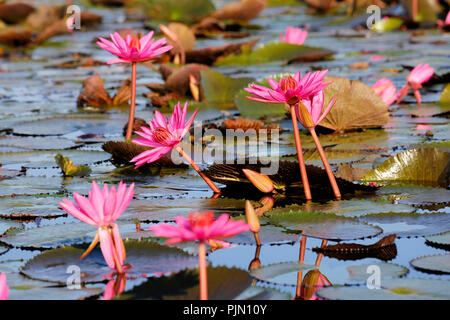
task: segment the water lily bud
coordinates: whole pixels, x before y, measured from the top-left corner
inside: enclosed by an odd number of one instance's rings
[[[274,191],[274,185],[271,179],[267,176],[254,171],[249,169],[243,169],[243,171],[246,176],[254,186],[264,193],[270,193]]]
[[[299,113],[301,117],[301,121],[302,123],[306,128],[310,128],[315,127],[314,121],[313,121],[311,116],[305,105],[300,101],[298,103],[298,107]]]
[[[253,270],[259,268],[261,265],[261,261],[257,258],[256,258],[252,260],[248,268],[249,270]]]
[[[250,230],[255,233],[259,232],[260,228],[260,224],[259,219],[255,212],[254,208],[249,200],[246,200],[245,205],[245,211],[247,224],[250,226]]]
[[[190,90],[195,101],[200,101],[200,95],[199,84],[196,78],[191,74],[189,76],[189,84]]]

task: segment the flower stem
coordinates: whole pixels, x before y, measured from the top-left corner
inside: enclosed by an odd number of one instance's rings
[[[132,71],[131,92],[131,103],[129,117],[127,132],[126,137],[126,141],[131,141],[132,134],[134,123],[135,110],[136,94],[136,80],[137,68],[137,64],[136,62],[132,62]]]
[[[308,128],[314,141],[325,168],[326,171],[336,199],[340,200],[341,198],[341,194],[335,178],[330,166],[323,149],[318,138],[314,127],[310,128]]]
[[[397,100],[396,102],[397,104],[401,102],[401,101],[408,93],[410,89],[410,85],[408,84],[407,84],[398,92],[397,96]]]
[[[416,21],[418,12],[418,0],[412,0],[412,17],[413,21]]]
[[[303,264],[305,255],[306,243],[306,237],[304,236],[302,236],[300,242],[300,249],[299,260],[299,264]],[[300,298],[301,296],[301,288],[303,276],[303,271],[299,271],[297,275],[296,297],[296,298]]]
[[[181,147],[177,146],[176,149],[180,154],[180,155],[184,157],[188,162],[197,172],[203,179],[213,191],[214,193],[219,194],[221,193],[220,189],[213,183],[209,177],[208,177],[203,173],[201,171],[198,165],[191,159],[189,155],[187,155]]]
[[[208,300],[207,276],[206,257],[206,247],[204,242],[200,242],[199,245],[198,251],[199,259],[199,271],[200,293],[200,300]]]
[[[300,136],[298,126],[297,118],[295,112],[295,105],[290,105],[290,109],[292,120],[295,140],[296,148],[298,156],[299,165],[300,169],[301,177],[304,189],[306,200],[311,200],[312,198],[308,179],[307,175],[306,168],[303,157],[303,152],[302,150]]]
[[[318,268],[319,267],[322,259],[323,255],[321,252],[317,257],[315,264]],[[324,248],[327,244],[328,240],[322,240],[321,247],[322,248]]]
[[[255,241],[257,245],[257,246],[261,246],[261,242],[260,239],[259,234],[258,232],[254,232],[254,235]]]

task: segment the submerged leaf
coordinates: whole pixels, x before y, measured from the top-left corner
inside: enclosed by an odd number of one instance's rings
[[[434,148],[420,148],[404,151],[390,158],[364,176],[363,180],[368,181],[389,181],[410,182],[420,184],[436,184],[445,187],[450,183],[450,153]]]

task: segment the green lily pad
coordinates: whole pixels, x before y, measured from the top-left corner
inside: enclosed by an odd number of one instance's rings
[[[439,103],[450,103],[450,83],[443,88],[442,94],[439,100]]]
[[[79,289],[70,289],[66,286],[57,287],[55,286],[49,286],[48,282],[37,281],[29,279],[17,273],[8,273],[7,276],[8,283],[10,287],[9,296],[9,300],[40,300],[44,298],[47,300],[81,300],[100,295],[103,291],[103,288],[97,287],[82,287]]]
[[[235,98],[235,102],[236,106],[240,113],[243,117],[256,118],[262,116],[280,116],[285,114],[284,105],[282,104],[277,104],[265,103],[251,100],[245,97],[252,95],[242,89],[237,94]],[[287,76],[290,74],[283,74],[279,75],[273,75],[258,80],[253,84],[256,84],[270,88],[267,78],[271,78],[278,81],[280,79],[285,76]]]
[[[62,138],[56,137],[23,137],[9,136],[4,138],[0,137],[0,147],[4,146],[7,147],[15,147],[28,150],[45,150],[68,149],[73,148],[77,146],[77,143],[74,141]]]
[[[261,46],[252,51],[250,47],[242,50],[243,51],[240,55],[233,54],[217,60],[216,64],[217,66],[232,65],[247,65],[268,63],[278,61],[288,61],[305,55],[309,55],[315,53],[322,53],[332,55],[332,51],[326,49],[315,47],[303,46],[281,42],[271,42],[273,43],[268,43]]]
[[[0,153],[0,161],[3,165],[12,164],[20,165],[26,168],[54,167],[55,165],[55,152],[43,151],[28,151],[24,152],[16,152]],[[110,157],[109,153],[91,150],[66,150],[57,152],[77,163],[84,165],[90,165],[102,162],[108,160]]]
[[[140,6],[148,17],[152,20],[169,22],[175,21],[189,24],[194,22],[198,17],[206,16],[214,10],[215,8],[214,4],[209,0],[149,0],[147,1],[138,1],[133,3],[133,5]]]
[[[63,224],[51,225],[23,230],[14,229],[8,232],[5,237],[0,239],[0,242],[2,242],[15,247],[26,248],[47,249],[86,243],[90,243],[94,238],[97,231],[97,227],[82,223],[65,223]],[[153,235],[148,229],[148,227],[142,226],[142,232],[136,232],[136,225],[131,223],[126,223],[119,221],[118,224],[122,238],[127,239],[133,239],[138,240],[144,238],[148,238]]]
[[[390,279],[403,276],[408,273],[408,269],[399,265],[385,262],[375,262],[359,265],[352,265],[344,264],[334,267],[324,266],[320,268],[320,272],[334,285],[341,284],[352,284],[365,283],[369,275],[367,271],[370,266],[377,266],[381,271],[381,276],[382,280]],[[252,270],[250,273],[253,277],[261,281],[279,285],[290,286],[297,286],[298,280],[298,272],[316,269],[317,267],[313,265],[300,264],[297,262],[285,262],[281,263],[265,266]]]
[[[357,287],[353,286],[349,287],[345,286],[327,287],[316,291],[316,295],[324,299],[337,300],[446,300],[450,299],[450,281],[439,279],[421,279],[405,278],[403,279],[396,279],[386,280],[381,282],[382,289],[369,289],[365,286]]]
[[[66,213],[59,209],[58,202],[62,201],[62,197],[50,196],[18,196],[14,197],[6,197],[0,198],[0,217],[13,218],[22,218],[26,219],[39,217],[54,218],[66,215]]]
[[[72,160],[68,159],[70,158],[65,157],[58,153],[55,157],[55,160],[57,164],[61,169],[62,172],[65,177],[78,176],[82,177],[90,175],[92,171],[89,167],[89,166],[78,165],[74,165]]]
[[[19,223],[13,221],[5,220],[0,220],[0,236],[4,235],[8,230],[15,229],[22,229],[23,227],[23,225]]]
[[[250,78],[234,78],[224,75],[218,71],[210,70],[200,70],[201,78],[201,85],[203,89],[204,97],[208,104],[217,106],[218,107],[233,107],[235,103],[234,100],[235,95],[239,92],[239,90],[247,86],[247,85],[254,80]]]
[[[307,212],[328,213],[349,218],[358,217],[370,214],[385,213],[410,213],[416,210],[414,207],[404,204],[393,204],[383,200],[373,199],[375,200],[352,200],[330,201],[326,203],[311,203],[299,205],[295,205],[285,208],[276,208],[265,214],[271,215],[275,215],[288,211],[286,210],[293,211],[295,210],[300,211]]]
[[[297,240],[299,236],[297,234],[287,233],[285,229],[271,225],[262,225],[259,234],[260,240],[262,245],[266,245],[286,243],[293,243]],[[225,239],[228,242],[246,245],[256,245],[253,232],[248,231],[239,234],[234,237]]]
[[[413,149],[402,152],[390,158],[373,170],[364,176],[363,180],[368,181],[391,181],[408,182],[420,184],[437,184],[445,187],[449,180],[450,153],[434,148],[421,148],[417,149]]]
[[[420,257],[412,260],[410,263],[412,266],[418,270],[429,273],[446,274],[450,274],[450,254],[446,254],[444,255],[436,255]]]
[[[84,259],[77,264],[77,260],[88,247],[65,247],[46,251],[27,262],[20,272],[32,279],[57,283],[62,284],[66,284],[67,278],[67,268],[72,265],[76,265],[80,267],[81,271],[81,283],[91,283],[104,281],[111,272],[104,259],[99,247],[98,246]],[[132,268],[126,271],[127,277],[132,278],[146,276],[150,276],[156,274],[177,272],[189,268],[194,268],[198,262],[196,258],[185,253],[179,249],[171,248],[150,242],[131,240],[126,240],[124,243],[127,254],[126,263],[132,265]]]
[[[396,234],[398,238],[409,237],[415,237],[432,235],[443,232],[449,231],[450,227],[450,214],[438,212],[432,212],[434,213],[414,214],[386,214],[370,215],[362,217],[359,219],[372,225],[376,225],[383,229],[384,234]]]
[[[198,275],[197,270],[186,270],[169,276],[158,278],[150,278],[145,282],[129,291],[123,293],[118,299],[131,299],[142,300],[146,299],[167,300],[199,300]],[[251,278],[246,271],[240,269],[219,266],[219,267],[207,267],[208,291],[208,300],[228,300],[235,299],[241,295],[251,284]]]
[[[429,236],[425,237],[427,244],[431,244],[432,246],[436,246],[446,248],[450,248],[450,230],[449,232],[445,232],[440,234],[434,235]]]
[[[378,32],[389,32],[397,29],[401,27],[404,23],[402,19],[394,17],[387,17],[389,18],[384,18],[377,22],[373,25],[372,30]]]
[[[379,234],[383,231],[381,228],[356,221],[358,220],[341,217],[332,214],[296,211],[293,211],[284,213],[270,216],[270,222],[283,227],[292,232],[297,232],[309,237],[336,241],[347,240],[352,240],[375,236]]]

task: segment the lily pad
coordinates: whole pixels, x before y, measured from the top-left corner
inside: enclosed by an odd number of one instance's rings
[[[10,285],[9,298],[11,300],[40,300],[44,298],[47,300],[81,300],[100,295],[103,291],[103,288],[97,287],[82,287],[78,289],[70,289],[66,286],[49,286],[48,282],[37,281],[29,279],[17,273],[8,273],[7,278]]]
[[[22,229],[23,227],[23,225],[19,223],[11,221],[5,220],[0,220],[0,236],[4,235],[8,230],[15,229]]]
[[[420,257],[412,260],[410,263],[415,269],[425,272],[429,273],[446,274],[450,274],[450,254],[446,254],[444,255],[436,255]]]
[[[363,180],[368,181],[396,181],[411,182],[419,184],[437,184],[443,186],[448,184],[450,177],[450,153],[434,148],[420,148],[418,149],[413,149],[402,152],[390,158],[373,170],[364,176]]]
[[[0,239],[0,241],[12,246],[23,248],[45,249],[56,248],[78,244],[89,243],[93,240],[97,231],[96,227],[83,223],[63,223],[65,224],[50,225],[37,228],[32,228],[24,230],[18,230],[14,229],[7,233],[6,237]],[[142,226],[143,231],[139,232],[136,231],[136,225],[134,224],[119,222],[119,228],[122,238],[127,239],[134,239],[138,240],[144,238],[148,238],[153,235],[146,227]]]
[[[216,63],[217,66],[232,65],[247,65],[268,63],[278,61],[288,61],[305,55],[309,55],[319,53],[326,53],[329,55],[333,55],[332,51],[326,49],[315,47],[303,46],[281,42],[271,42],[273,43],[268,43],[261,46],[252,51],[249,47],[239,55],[233,54],[220,59]]]
[[[144,283],[135,287],[131,290],[123,293],[119,299],[134,299],[141,300],[145,299],[168,300],[199,300],[198,276],[198,272],[193,270],[185,270],[173,275],[159,278],[150,278]],[[246,271],[240,269],[219,266],[219,267],[207,267],[208,291],[208,300],[228,300],[235,299],[241,295],[251,284],[251,278]]]
[[[450,84],[447,84],[444,88],[442,92],[441,98],[439,99],[439,103],[450,103]]]
[[[82,177],[90,175],[92,171],[89,167],[89,166],[78,165],[74,165],[73,161],[66,157],[65,157],[58,153],[55,157],[55,160],[57,164],[60,168],[62,172],[65,177],[77,176],[81,176]]]
[[[55,159],[54,159],[56,152],[40,151],[29,151],[25,152],[18,152],[0,153],[0,163],[7,165],[11,164],[20,165],[26,168],[51,167],[55,167]],[[83,165],[89,165],[99,163],[108,160],[110,156],[108,153],[90,150],[67,150],[63,151],[57,151],[62,155],[69,158],[76,163]]]
[[[430,245],[435,246],[450,249],[450,230],[449,232],[445,232],[437,235],[433,235],[425,237],[427,244],[432,244]]]
[[[432,212],[434,213],[414,214],[383,214],[364,216],[359,219],[370,224],[378,226],[383,229],[384,234],[396,234],[398,238],[409,237],[427,236],[449,231],[450,227],[450,214],[438,212]]]
[[[291,233],[287,233],[285,229],[278,227],[270,225],[262,225],[260,231],[258,232],[260,239],[262,245],[267,245],[287,243],[293,243],[297,240],[299,236]],[[227,242],[246,245],[256,245],[253,232],[248,231],[239,234],[234,237],[226,239]]]
[[[450,299],[450,281],[439,279],[420,279],[407,278],[403,279],[396,279],[386,280],[381,283],[382,287],[381,289],[369,289],[366,287],[346,287],[340,286],[323,288],[315,293],[315,294],[324,299],[337,300],[446,300]]]
[[[233,107],[235,103],[234,100],[235,95],[239,92],[239,90],[247,86],[253,79],[249,78],[234,78],[224,75],[217,71],[207,69],[200,71],[201,77],[201,85],[204,91],[204,97],[208,104],[214,105],[220,107]]]
[[[160,21],[176,21],[189,24],[195,22],[196,19],[202,16],[206,16],[215,9],[214,4],[209,0],[150,0],[146,1],[139,1],[135,4],[142,7],[144,12],[151,20]]]
[[[13,147],[29,150],[46,150],[65,149],[75,148],[78,144],[74,141],[58,137],[23,137],[9,136],[4,138],[0,137],[0,146]]]
[[[62,284],[66,284],[67,276],[67,268],[72,265],[78,265],[82,271],[81,278],[81,283],[91,283],[104,281],[112,271],[107,266],[99,247],[95,248],[88,256],[79,263],[77,261],[87,247],[63,247],[46,251],[27,262],[25,266],[21,269],[21,273],[32,279],[57,283]],[[150,242],[131,240],[126,240],[124,243],[127,254],[126,264],[127,263],[133,266],[126,272],[129,278],[148,276],[155,274],[177,272],[189,268],[194,268],[198,262],[196,258],[185,253],[179,249],[171,248]]]
[[[54,218],[66,215],[66,213],[59,209],[58,202],[62,201],[62,197],[48,196],[40,196],[26,196],[6,197],[0,198],[0,217],[12,218],[16,219],[24,218],[24,219],[41,217],[50,218]]]
[[[383,231],[381,228],[359,222],[354,219],[339,217],[332,214],[319,213],[296,211],[274,215],[270,216],[270,222],[283,227],[292,232],[296,232],[309,237],[336,241],[347,240],[352,240],[375,236],[379,234]]]
[[[369,275],[367,271],[369,266],[376,266],[380,268],[382,280],[390,279],[403,276],[408,273],[408,269],[399,265],[385,262],[375,262],[371,263],[356,265],[348,265],[344,264],[330,268],[325,266],[320,268],[320,272],[325,275],[330,282],[334,285],[341,284],[352,284],[365,283]],[[300,264],[297,262],[286,262],[265,266],[252,270],[250,273],[253,277],[264,282],[280,285],[289,286],[297,286],[298,280],[298,272],[316,269],[317,267],[313,265]]]

